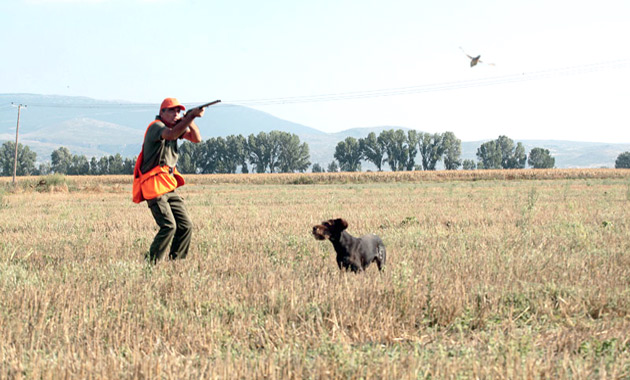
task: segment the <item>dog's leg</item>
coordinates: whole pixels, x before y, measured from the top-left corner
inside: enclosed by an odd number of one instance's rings
[[[347,271],[349,270],[355,273],[362,272],[363,268],[348,257],[344,257],[340,263],[340,267],[344,267],[342,268]]]
[[[377,266],[380,272],[383,269],[386,263],[386,250],[384,245],[380,244],[379,244],[377,249],[377,253],[375,259]]]

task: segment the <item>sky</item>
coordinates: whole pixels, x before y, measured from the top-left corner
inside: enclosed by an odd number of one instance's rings
[[[243,105],[326,132],[335,132],[352,128],[385,126],[410,128],[432,133],[452,132],[463,141],[489,140],[504,135],[516,140],[559,140],[630,143],[630,51],[627,40],[630,35],[630,0],[539,0],[517,1],[483,0],[380,0],[267,0],[11,0],[0,4],[0,93],[25,93],[64,95],[159,104],[164,97],[176,97],[186,105],[222,99],[222,106]],[[471,68],[468,56],[481,55],[481,63]]]

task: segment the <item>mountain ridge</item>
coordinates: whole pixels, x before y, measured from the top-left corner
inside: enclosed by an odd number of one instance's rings
[[[36,152],[38,162],[49,161],[51,152],[63,145],[74,154],[99,157],[119,153],[124,157],[135,157],[141,149],[141,140],[146,127],[155,117],[158,104],[135,103],[121,100],[99,100],[86,97],[30,94],[0,94],[0,142],[15,141],[15,133],[17,110],[10,103],[27,105],[21,112],[19,144],[27,145]],[[373,131],[377,134],[386,129],[410,129],[397,126],[382,126],[348,129],[340,132],[328,133],[300,124],[278,118],[265,112],[242,106],[221,103],[208,108],[205,116],[197,121],[204,139],[234,135],[247,135],[278,130],[295,134],[310,146],[311,162],[326,167],[333,159],[336,144],[348,137],[363,138]],[[534,147],[549,149],[556,162],[557,168],[582,168],[613,167],[617,156],[626,151],[630,151],[630,144],[621,144],[590,142],[578,142],[567,140],[513,140],[523,144],[527,153]],[[476,149],[487,140],[462,141],[462,159],[476,160]],[[362,170],[374,170],[372,163],[364,163]]]

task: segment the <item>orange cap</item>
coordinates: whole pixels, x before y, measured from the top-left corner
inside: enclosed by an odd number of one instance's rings
[[[185,107],[180,103],[178,99],[174,98],[165,98],[162,103],[160,107],[160,110],[171,108],[179,107],[181,110],[185,110]]]

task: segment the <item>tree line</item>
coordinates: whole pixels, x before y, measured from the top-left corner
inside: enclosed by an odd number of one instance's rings
[[[412,130],[407,131],[391,129],[383,131],[377,136],[373,131],[365,138],[356,139],[350,136],[336,145],[334,156],[335,160],[328,167],[328,171],[334,171],[338,168],[343,171],[361,171],[361,161],[368,161],[375,165],[378,171],[383,170],[383,166],[388,165],[391,171],[436,170],[437,162],[442,162],[445,170],[456,170],[461,167],[466,170],[481,169],[513,169],[524,168],[526,163],[535,168],[554,168],[555,160],[547,149],[539,148],[532,149],[528,157],[523,146],[520,142],[516,144],[509,137],[501,136],[495,140],[484,143],[478,148],[477,153],[478,162],[467,159],[461,160],[461,140],[457,138],[453,132],[437,133],[425,133]],[[315,164],[312,171],[325,171],[320,165]]]
[[[373,132],[362,138],[348,137],[336,145],[333,160],[324,168],[318,162],[312,165],[312,172],[361,171],[361,163],[370,162],[381,172],[385,167],[393,171],[436,170],[438,162],[442,162],[445,170],[502,169],[514,169],[525,168],[526,164],[533,168],[554,168],[555,161],[548,149],[534,148],[527,154],[523,145],[505,136],[484,143],[476,150],[477,161],[461,158],[461,141],[451,132],[430,134],[411,130],[383,130],[378,136]],[[178,168],[183,173],[211,174],[216,173],[244,173],[305,172],[311,165],[308,144],[302,143],[297,135],[280,131],[245,136],[239,135],[211,138],[195,145],[185,141],[178,148],[179,155]],[[53,173],[72,175],[91,175],[132,174],[136,158],[124,158],[119,154],[88,159],[85,155],[72,154],[67,148],[61,147],[52,152],[50,162],[45,162],[36,167],[36,153],[27,146],[18,143],[18,151],[16,175],[45,175]],[[10,177],[13,173],[15,143],[7,140],[0,148],[0,175]],[[623,152],[617,158],[614,168],[630,168],[630,152]]]
[[[120,154],[105,156],[99,158],[93,157],[89,160],[83,155],[72,154],[67,147],[61,147],[51,153],[51,162],[43,162],[36,167],[36,154],[30,148],[19,143],[18,146],[18,155],[16,171],[16,175],[20,176],[31,175],[47,175],[53,173],[72,175],[97,175],[120,174],[133,174],[135,162],[135,158],[123,158]],[[5,176],[13,175],[13,171],[15,148],[15,142],[7,141],[0,148],[0,175]]]
[[[246,138],[241,135],[231,135],[224,138],[222,137],[211,138],[201,143],[195,144],[185,141],[178,149],[179,154],[178,169],[183,173],[197,173],[201,174],[224,173],[242,173],[248,173],[252,171],[258,173],[271,173],[280,172],[284,173],[299,172],[305,172],[311,165],[308,143],[301,143],[298,135],[280,131],[272,131],[268,133],[261,132],[256,135],[251,134]]]
[[[235,173],[239,171],[247,174],[251,169],[258,173],[273,172],[304,172],[311,166],[308,143],[301,143],[297,135],[279,131],[272,131],[268,133],[261,132],[256,135],[252,134],[246,138],[241,135],[211,138],[196,145],[187,141],[181,144],[178,149],[179,156],[178,169],[183,173]],[[53,173],[72,175],[88,175],[133,174],[136,158],[124,158],[119,154],[88,159],[85,155],[72,154],[66,147],[61,147],[51,153],[51,162],[45,162],[36,167],[36,154],[28,147],[18,143],[17,175],[45,175]],[[15,143],[7,140],[0,149],[0,175],[9,176],[13,174]]]

